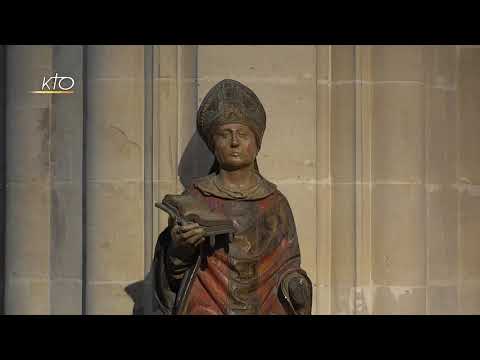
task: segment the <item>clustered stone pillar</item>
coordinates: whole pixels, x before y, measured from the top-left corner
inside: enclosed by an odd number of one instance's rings
[[[356,153],[355,142],[355,81],[356,77],[355,68],[355,46],[331,46],[331,86],[330,153],[331,209],[331,305],[330,312],[340,314],[349,314],[353,312],[353,301],[356,282],[355,263],[355,183],[356,179],[355,158]]]
[[[81,314],[82,285],[82,228],[81,224],[82,202],[82,114],[82,55],[80,46],[7,46],[7,145],[6,254],[6,313]],[[41,90],[43,78],[53,76],[55,70],[61,76],[69,76],[75,80],[74,93],[69,95],[33,94],[30,91]]]
[[[479,97],[480,91],[480,46],[463,46],[458,48],[457,56],[458,66],[458,78],[457,82],[458,110],[459,121],[457,129],[457,176],[456,181],[458,210],[457,214],[458,222],[458,234],[459,238],[458,251],[459,264],[457,276],[458,281],[459,309],[463,314],[480,314],[480,167],[480,101]],[[449,142],[451,137],[449,132]]]
[[[5,232],[5,223],[6,217],[5,213],[6,197],[6,180],[5,176],[6,172],[6,112],[5,108],[6,90],[6,80],[5,47],[4,45],[0,45],[0,122],[0,273],[2,274],[0,277],[0,314],[5,314]]]
[[[133,304],[125,291],[126,286],[143,278],[144,274],[144,241],[143,234],[144,218],[143,145],[144,113],[144,46],[88,46],[86,52],[87,63],[86,88],[86,180],[86,313],[91,314],[131,314]]]
[[[82,314],[82,254],[83,230],[82,222],[83,170],[83,94],[83,51],[82,46],[53,46],[53,71],[61,76],[68,76],[73,78],[75,82],[72,95],[53,95],[51,99],[51,109],[52,115],[50,144],[51,160],[51,206],[50,272],[51,280],[50,301],[52,314]]]
[[[454,46],[359,46],[356,55],[357,86],[356,91],[356,183],[356,283],[354,313],[397,314],[453,314],[460,311],[459,269],[463,266],[458,251],[463,241],[457,213],[458,161],[457,150],[465,147],[458,139],[457,99],[465,96],[458,91],[458,48]],[[474,72],[469,70],[469,78],[475,78]]]
[[[6,314],[50,314],[50,297],[51,195],[51,163],[50,140],[52,128],[51,119],[51,95],[39,95],[28,93],[33,90],[39,90],[43,76],[50,76],[52,68],[52,46],[7,46],[7,97],[6,101],[7,121],[7,129],[6,146],[8,155],[6,177],[7,182],[6,203]]]
[[[182,187],[177,167],[195,129],[196,93],[196,48],[192,46],[155,46],[153,75],[144,72],[144,46],[8,46],[6,63],[7,81],[7,163],[5,307],[6,313],[35,314],[130,314],[133,303],[125,290],[127,286],[142,279],[150,264],[152,251],[146,251],[145,246],[152,247],[155,239],[144,239],[144,226],[152,226],[155,237],[162,228],[167,218],[156,208],[153,224],[147,224],[143,214],[145,206],[153,207],[153,203],[145,204],[144,185],[154,181],[153,201],[160,200],[164,193],[177,193]],[[44,78],[56,74],[74,77],[74,94],[30,94],[34,90],[40,90]],[[153,151],[153,165],[153,179],[144,179],[144,151]],[[151,121],[154,129],[153,148],[144,149],[144,134],[146,121]],[[144,92],[153,90],[153,115],[146,112]],[[192,155],[182,171],[191,178]],[[153,76],[153,89],[145,89],[145,76]],[[164,188],[162,182],[165,176],[173,187]],[[176,154],[166,161],[165,154]]]
[[[370,96],[371,111],[367,115],[365,126],[370,126],[370,153],[361,154],[362,159],[369,156],[371,163],[363,179],[371,185],[371,212],[365,216],[371,227],[371,252],[370,256],[372,293],[369,295],[371,303],[369,312],[381,314],[402,313],[423,314],[426,310],[426,259],[425,204],[425,126],[426,68],[423,46],[373,46],[369,49],[370,73],[363,80]]]

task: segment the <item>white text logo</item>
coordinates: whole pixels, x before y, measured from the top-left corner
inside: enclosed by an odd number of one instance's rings
[[[43,80],[41,90],[31,91],[31,93],[40,94],[72,94],[74,93],[73,89],[75,84],[75,80],[71,77],[65,76],[59,76],[58,73],[55,73],[55,76],[48,77],[43,77]]]

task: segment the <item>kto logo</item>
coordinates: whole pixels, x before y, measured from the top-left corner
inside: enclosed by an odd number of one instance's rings
[[[42,86],[41,90],[31,91],[31,93],[40,94],[74,94],[73,88],[75,84],[73,77],[62,76],[58,76],[58,73],[55,73],[55,75],[48,78],[46,77],[43,78]]]

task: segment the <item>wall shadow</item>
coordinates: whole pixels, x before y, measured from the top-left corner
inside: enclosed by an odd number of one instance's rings
[[[178,172],[181,183],[186,188],[191,184],[193,179],[205,176],[209,174],[213,166],[215,158],[206,145],[196,130],[187,145],[178,165]],[[144,315],[152,313],[151,309],[153,290],[151,280],[151,272],[155,270],[151,269],[144,279],[133,283],[126,286],[124,290],[134,303],[132,311],[132,315]],[[162,234],[154,234],[157,239],[157,243],[154,249],[157,249],[159,240],[162,239]],[[166,230],[162,229],[163,234]]]
[[[178,173],[182,184],[185,188],[190,185],[193,179],[208,175],[214,162],[214,156],[202,139],[196,130],[194,134],[187,145],[178,165]]]

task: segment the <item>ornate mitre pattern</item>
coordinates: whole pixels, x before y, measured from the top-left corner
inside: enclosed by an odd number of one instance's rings
[[[266,124],[266,116],[265,111],[261,103],[253,91],[244,85],[237,81],[229,79],[225,79],[215,85],[206,95],[199,108],[197,116],[197,128],[202,138],[206,143],[209,148],[213,151],[211,141],[212,130],[219,125],[229,123],[241,123],[250,127],[255,134],[258,147],[260,148]]]

